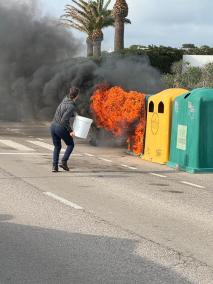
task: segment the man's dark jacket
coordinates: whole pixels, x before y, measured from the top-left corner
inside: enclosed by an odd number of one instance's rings
[[[70,98],[66,97],[64,99],[58,107],[55,114],[53,121],[53,123],[57,123],[59,124],[67,130],[67,131],[72,132],[71,124],[76,112],[76,106],[75,104]]]

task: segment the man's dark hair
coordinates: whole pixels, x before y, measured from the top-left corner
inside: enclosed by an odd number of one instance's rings
[[[69,91],[69,94],[68,95],[70,99],[75,99],[78,95],[80,90],[79,89],[79,88],[72,86]]]

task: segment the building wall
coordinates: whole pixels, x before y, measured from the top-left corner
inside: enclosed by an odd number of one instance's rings
[[[190,64],[191,66],[196,67],[202,67],[207,64],[209,63],[213,63],[213,55],[184,55],[183,58],[183,62],[191,63]]]

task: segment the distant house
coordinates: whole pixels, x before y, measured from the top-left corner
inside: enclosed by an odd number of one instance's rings
[[[182,49],[187,51],[191,49],[195,48],[197,47],[193,44],[183,44],[182,47]]]
[[[202,67],[209,63],[213,63],[213,55],[183,55],[183,62],[188,63],[191,65],[189,66],[196,67]]]

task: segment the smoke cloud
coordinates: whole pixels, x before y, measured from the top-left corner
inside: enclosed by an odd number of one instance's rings
[[[56,96],[54,88],[51,82],[53,79],[57,82],[57,71],[55,66],[60,62],[77,55],[81,48],[81,44],[69,33],[54,20],[47,17],[41,17],[37,1],[33,0],[29,1],[9,1],[5,4],[6,1],[0,0],[0,119],[18,120],[36,117],[39,115],[39,110],[46,107],[44,98],[52,92],[53,100]]]
[[[51,119],[59,102],[63,99],[68,89],[71,85],[75,85],[79,87],[81,91],[79,103],[79,112],[83,115],[90,116],[89,103],[90,97],[95,85],[103,81],[108,81],[112,86],[118,85],[127,90],[134,90],[143,92],[149,94],[154,93],[163,89],[160,73],[149,64],[149,60],[145,57],[141,57],[130,56],[126,57],[114,55],[107,56],[99,62],[77,57],[82,50],[83,45],[73,35],[58,24],[57,20],[46,17],[42,17],[38,7],[38,3],[34,0],[30,0],[22,2],[13,0],[11,5],[3,4],[4,0],[0,0],[0,120],[13,120],[18,121],[23,120],[46,119]]]

